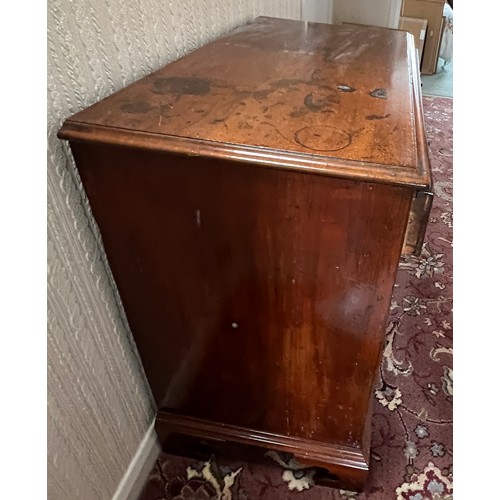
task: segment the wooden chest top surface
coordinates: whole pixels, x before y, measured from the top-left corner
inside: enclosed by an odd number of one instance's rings
[[[261,17],[202,47],[68,119],[60,133],[61,139],[90,140],[200,155],[228,157],[232,159],[265,163],[272,165],[315,170],[330,174],[426,187],[430,182],[418,80],[412,39],[404,32],[373,27],[339,26]]]

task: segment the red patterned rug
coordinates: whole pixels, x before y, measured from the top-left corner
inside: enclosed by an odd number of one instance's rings
[[[316,500],[363,499],[376,500],[447,500],[452,498],[452,405],[453,383],[452,356],[452,236],[453,232],[452,197],[452,99],[440,97],[423,97],[424,109],[434,182],[435,195],[422,256],[402,259],[393,294],[379,379],[375,384],[370,473],[364,492],[359,494],[315,485],[315,469],[302,469],[291,457],[268,452],[262,464],[246,460],[230,460],[216,456],[205,462],[162,453],[150,475],[139,500],[274,500],[287,499]]]

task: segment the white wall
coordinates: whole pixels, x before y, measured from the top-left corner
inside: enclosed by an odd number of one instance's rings
[[[302,12],[301,13],[301,19],[306,21],[326,23],[332,23],[333,19],[333,10],[334,0],[302,0],[301,5]]]
[[[333,8],[333,19],[335,24],[340,24],[343,22],[347,22],[377,26],[392,28],[397,29],[401,8],[401,4],[402,0],[335,0]]]
[[[154,416],[154,407],[135,347],[122,310],[114,282],[108,270],[99,235],[70,154],[56,134],[64,119],[135,80],[228,30],[259,15],[300,19],[300,0],[184,0],[179,2],[156,0],[90,0],[82,1],[48,0],[48,232],[48,430],[48,499],[53,500],[89,500],[110,499]]]

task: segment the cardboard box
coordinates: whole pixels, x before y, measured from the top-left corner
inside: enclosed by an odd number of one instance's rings
[[[403,0],[402,5],[401,16],[427,20],[427,33],[425,39],[425,44],[422,57],[421,68],[421,73],[425,75],[431,75],[436,73],[440,43],[444,25],[443,20],[443,13],[445,0]]]
[[[422,60],[423,52],[427,29],[427,19],[414,18],[410,17],[404,17],[400,17],[398,29],[404,31],[406,31],[410,33],[414,36],[415,46],[418,51],[419,63],[421,64]]]

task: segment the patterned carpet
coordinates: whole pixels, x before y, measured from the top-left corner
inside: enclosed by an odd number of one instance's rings
[[[452,197],[452,99],[440,97],[423,97],[426,126],[429,141],[435,193],[433,206],[421,257],[402,258],[393,295],[380,374],[374,388],[374,406],[370,474],[364,492],[359,494],[315,485],[315,469],[302,469],[291,457],[270,453],[261,461],[237,460],[216,456],[205,462],[162,453],[150,475],[139,500],[279,500],[283,499],[314,500],[364,499],[373,500],[450,500],[453,492],[452,477],[452,405],[453,383],[452,356],[452,236],[453,232]]]

